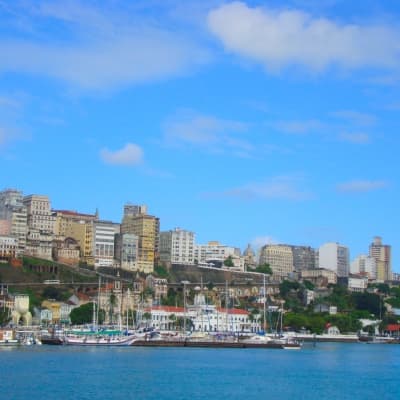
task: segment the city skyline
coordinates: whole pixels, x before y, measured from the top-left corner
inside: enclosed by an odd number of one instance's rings
[[[398,151],[400,53],[398,49],[400,7],[396,2],[371,0],[357,4],[341,1],[308,1],[300,0],[259,2],[190,1],[184,5],[172,0],[126,4],[122,2],[38,1],[34,6],[22,1],[0,3],[0,53],[0,148],[1,190],[8,187],[49,196],[54,208],[93,214],[98,207],[101,218],[121,222],[124,203],[148,204],[149,214],[159,217],[162,231],[179,227],[196,232],[198,244],[214,240],[244,249],[249,242],[256,248],[268,242],[311,246],[317,248],[325,242],[337,242],[350,248],[351,258],[367,253],[374,236],[381,236],[384,243],[392,245],[393,272],[400,272],[400,252],[397,239],[399,190]]]

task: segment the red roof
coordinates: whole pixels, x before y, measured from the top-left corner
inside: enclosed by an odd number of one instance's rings
[[[163,311],[173,313],[182,313],[184,312],[184,308],[183,307],[165,306],[154,306],[152,307],[147,310],[156,311]]]
[[[218,311],[221,312],[228,312],[228,314],[239,315],[247,315],[249,314],[248,311],[241,309],[230,309],[226,310],[226,308],[218,308]]]
[[[395,331],[400,331],[400,324],[388,324],[387,328],[385,329],[388,331],[394,332]]]

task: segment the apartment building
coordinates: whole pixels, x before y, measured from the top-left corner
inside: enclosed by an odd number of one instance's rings
[[[139,272],[150,273],[154,271],[154,265],[159,256],[159,239],[160,233],[159,222],[159,218],[148,214],[131,212],[132,208],[125,205],[124,210],[126,213],[124,214],[121,226],[121,234],[133,234],[138,236],[138,249],[137,266]],[[146,206],[140,206],[142,211],[147,211]]]
[[[349,248],[338,243],[330,242],[322,245],[319,249],[319,268],[329,269],[335,272],[338,277],[348,277],[350,265],[349,260]]]
[[[370,257],[374,258],[376,263],[376,279],[381,282],[392,279],[392,273],[391,246],[382,244],[382,237],[376,236],[373,241],[369,247],[369,253]]]
[[[288,275],[294,271],[293,254],[291,246],[282,244],[267,244],[261,248],[260,255],[260,264],[269,264],[272,270],[274,277],[280,279],[284,279],[288,277]]]
[[[171,264],[175,264],[194,265],[194,260],[195,234],[192,232],[178,228],[168,231],[160,232],[160,261]]]

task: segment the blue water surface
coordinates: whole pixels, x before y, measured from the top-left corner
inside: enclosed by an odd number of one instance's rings
[[[31,399],[80,399],[84,400],[137,399],[189,400],[220,399],[297,399],[352,399],[400,399],[399,369],[400,365],[400,345],[384,345],[321,343],[314,347],[307,345],[301,350],[245,349],[147,348],[130,347],[118,348],[97,348],[58,346],[40,346],[0,349],[0,399],[22,400]]]

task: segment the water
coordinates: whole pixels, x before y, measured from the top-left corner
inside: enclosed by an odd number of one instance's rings
[[[372,399],[400,399],[400,388],[398,377],[400,362],[400,345],[380,345],[321,343],[314,348],[309,344],[301,350],[240,349],[156,348],[90,348],[59,346],[36,346],[14,349],[0,349],[0,399],[22,400],[31,399],[79,399],[83,400],[138,399],[192,400],[217,399],[280,399],[339,399],[343,400]]]

